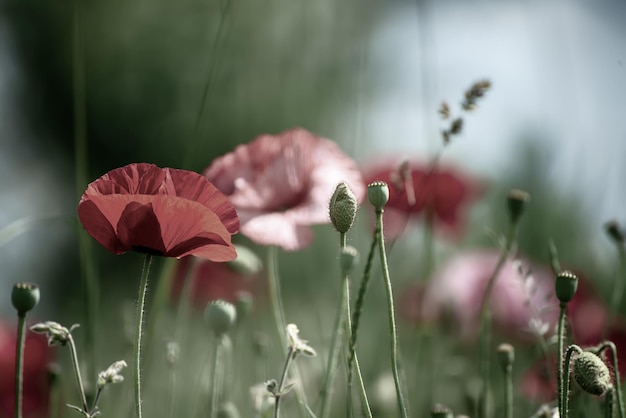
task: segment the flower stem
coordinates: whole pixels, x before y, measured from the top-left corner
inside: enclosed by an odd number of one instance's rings
[[[82,406],[84,412],[89,413],[84,387],[82,380],[82,375],[80,369],[75,343],[73,338],[71,334],[68,334],[68,343],[69,341],[72,363],[74,369],[78,387],[81,398]]]
[[[505,411],[505,415],[504,413],[505,418],[513,418],[513,376],[512,365],[508,365],[505,371],[505,401],[504,405]]]
[[[134,350],[135,367],[134,374],[135,404],[135,414],[136,418],[141,418],[142,416],[141,378],[141,347],[143,320],[145,306],[145,302],[148,284],[148,280],[152,258],[151,254],[145,254],[138,293],[137,309],[136,314],[136,340]]]
[[[623,296],[626,277],[626,250],[623,243],[619,243],[617,246],[619,261],[617,276],[614,281],[611,300],[610,302],[608,319],[605,325],[603,335],[605,339],[609,329],[616,322],[617,313],[619,310]]]
[[[481,378],[481,388],[479,404],[479,417],[484,418],[488,417],[489,374],[489,351],[491,335],[491,322],[490,301],[493,288],[501,270],[512,248],[517,229],[515,224],[511,224],[506,239],[505,245],[500,254],[499,258],[492,274],[489,279],[481,302],[480,317],[480,356]]]
[[[557,369],[558,391],[558,402],[559,416],[565,417],[565,411],[563,410],[564,404],[564,399],[567,395],[564,391],[563,385],[564,381],[563,369],[564,355],[564,340],[565,336],[564,334],[566,311],[567,303],[560,303],[560,311],[558,323],[557,348]]]
[[[559,410],[559,418],[567,418],[568,414],[569,392],[569,385],[570,377],[569,375],[571,367],[570,366],[571,358],[574,352],[578,354],[582,353],[582,349],[576,345],[571,345],[573,346],[568,347],[565,357],[564,368],[562,379],[563,379],[563,385],[562,400],[561,410]]]
[[[275,398],[274,418],[279,418],[280,400],[281,402],[283,388],[288,374],[288,370],[290,365],[294,358],[294,354],[293,347],[290,346],[287,351],[286,359],[284,365],[280,381],[278,385],[278,389]]]
[[[82,1],[74,0],[73,7],[72,62],[73,69],[74,145],[75,149],[76,191],[79,199],[88,182],[87,165],[88,159],[86,125],[85,92],[84,47],[82,33]],[[98,280],[92,248],[92,240],[78,224],[79,255],[84,285],[85,296],[84,309],[85,318],[87,325],[85,332],[85,343],[87,348],[89,376],[96,377],[97,348],[96,335],[98,310],[99,290]]]
[[[400,380],[398,370],[397,336],[395,320],[394,306],[392,288],[385,248],[383,234],[383,209],[376,210],[377,226],[378,233],[377,237],[380,257],[388,305],[388,310],[390,333],[391,364],[397,398],[398,407],[403,418],[408,418],[406,405],[400,384]]]
[[[222,344],[222,336],[216,336],[216,340],[213,355],[213,364],[211,370],[212,375],[211,380],[211,388],[209,408],[210,412],[209,418],[216,418],[218,409],[218,400],[220,388],[219,389],[220,383],[221,368],[219,363],[220,352],[220,348]]]
[[[18,313],[18,327],[17,331],[18,333],[16,345],[15,384],[15,418],[22,418],[22,399],[23,391],[22,393],[23,381],[23,360],[25,340],[26,317],[26,313]]]
[[[607,341],[603,343],[595,350],[598,355],[605,349],[609,349],[611,353],[611,357],[612,365],[615,375],[615,390],[617,394],[618,408],[618,414],[620,418],[625,418],[624,404],[621,386],[621,377],[619,371],[618,364],[617,349],[614,343],[610,341]]]
[[[268,277],[269,297],[275,323],[283,352],[287,354],[289,347],[285,333],[286,323],[284,316],[284,311],[279,284],[277,256],[277,246],[269,246],[267,263]],[[299,411],[301,416],[308,416],[305,409],[306,401],[303,390],[299,384],[296,384],[294,388],[298,402]],[[298,382],[301,382],[298,369],[294,368],[293,372]]]

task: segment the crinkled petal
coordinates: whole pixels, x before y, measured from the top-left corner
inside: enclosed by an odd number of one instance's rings
[[[136,202],[130,202],[125,208],[120,217],[117,227],[117,231],[119,239],[127,248],[142,252],[148,252],[157,255],[165,255],[167,249],[164,244],[159,220],[155,214],[151,203],[143,204]]]
[[[96,201],[92,200],[85,200],[80,203],[78,209],[78,215],[83,228],[99,243],[108,250],[115,254],[121,254],[129,250],[123,245],[117,236],[116,230],[113,225],[117,226],[117,222],[127,202],[113,202],[114,207],[105,207],[112,210],[103,212]]]

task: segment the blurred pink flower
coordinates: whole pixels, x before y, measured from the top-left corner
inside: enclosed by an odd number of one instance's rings
[[[401,164],[389,163],[364,169],[364,175],[367,184],[376,181],[383,181],[389,184],[390,197],[385,209],[384,215],[386,236],[393,239],[401,233],[409,217],[423,214],[439,228],[454,235],[459,234],[463,229],[463,212],[470,203],[478,198],[482,193],[482,186],[475,180],[453,168],[421,166],[415,162]]]
[[[254,273],[248,273],[236,270],[231,263],[222,263],[185,257],[179,261],[175,269],[171,295],[172,299],[175,303],[179,301],[185,280],[191,280],[190,299],[190,304],[199,309],[204,309],[210,301],[221,299],[235,304],[241,292],[247,292],[253,296],[257,295],[262,284],[260,277],[260,272]]]
[[[49,382],[48,367],[52,357],[52,351],[48,346],[45,336],[27,332],[24,354],[23,385],[23,418],[42,418],[48,416],[49,391]],[[16,328],[0,318],[0,417],[14,417],[15,379],[15,349],[17,334]]]
[[[558,313],[558,303],[554,295],[554,281],[552,273],[546,269],[522,260],[509,259],[504,263],[493,289],[490,306],[494,325],[505,332],[513,333],[518,338],[529,337],[535,334],[553,332]],[[481,303],[487,283],[495,268],[500,254],[492,249],[462,253],[447,262],[433,275],[424,293],[421,314],[424,321],[436,321],[447,315],[459,325],[461,334],[467,338],[477,335],[479,328]]]
[[[216,159],[204,172],[209,181],[230,198],[238,213],[241,224],[241,233],[260,245],[276,245],[291,251],[303,249],[311,243],[313,237],[310,225],[329,223],[328,204],[337,184],[345,180],[360,201],[364,193],[364,185],[356,163],[341,151],[335,143],[300,128],[295,128],[276,135],[261,135],[248,144],[239,146],[232,152]]]

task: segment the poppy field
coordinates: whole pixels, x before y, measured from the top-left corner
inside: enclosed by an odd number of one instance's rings
[[[123,6],[128,14],[107,16],[121,25],[118,33],[104,31],[96,14],[117,8],[74,5],[71,23],[53,37],[53,28],[68,16],[55,17],[40,33],[70,46],[57,58],[71,94],[59,107],[60,127],[46,126],[68,141],[73,195],[68,199],[71,213],[34,222],[26,216],[0,227],[0,251],[22,235],[37,234],[44,248],[47,223],[61,221],[72,242],[59,248],[66,255],[47,276],[20,274],[2,294],[12,315],[0,315],[0,418],[130,417],[139,418],[416,418],[626,418],[622,385],[626,371],[626,229],[622,212],[592,227],[579,202],[587,194],[571,195],[547,180],[549,148],[532,145],[509,150],[515,156],[507,169],[494,175],[469,163],[473,155],[487,153],[478,145],[454,154],[455,146],[475,140],[472,131],[489,110],[487,104],[498,89],[498,79],[471,76],[454,98],[437,97],[437,107],[422,112],[429,152],[398,146],[393,129],[373,147],[362,138],[366,55],[356,53],[375,11],[353,15],[350,6],[333,5],[342,22],[304,19],[306,28],[291,27],[301,9],[285,5],[287,27],[259,22],[276,12],[254,4],[245,14],[227,0],[210,6],[211,43],[200,45],[211,60],[191,66],[175,47],[181,39],[195,39],[203,25],[184,28],[162,27],[149,43],[130,27],[151,27],[151,13],[139,4]],[[249,27],[282,45],[288,34],[308,45],[299,62],[282,49],[260,52],[254,36],[229,35]],[[152,42],[168,50],[168,69],[150,70],[155,52]],[[29,7],[6,8],[15,16],[38,17]],[[127,56],[117,47],[136,43],[146,48]],[[312,66],[322,58],[343,65]],[[45,4],[40,16],[54,16]],[[180,12],[164,6],[157,13]],[[309,4],[317,14],[327,9]]]

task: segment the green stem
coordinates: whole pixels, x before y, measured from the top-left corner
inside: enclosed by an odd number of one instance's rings
[[[193,132],[192,141],[187,148],[187,151],[183,163],[183,167],[192,167],[194,156],[198,153],[197,144],[199,143],[202,132],[202,121],[208,101],[209,94],[211,89],[218,62],[217,52],[222,35],[225,18],[229,9],[230,4],[230,0],[226,0],[225,4],[222,8],[216,34],[211,49],[210,57],[211,61],[207,78],[203,90],[200,107],[196,119]]]
[[[288,373],[289,367],[295,356],[295,354],[292,347],[289,347],[286,354],[286,358],[278,387],[277,393],[275,399],[274,418],[279,418],[280,410],[280,402],[282,398],[282,393],[283,389]]]
[[[220,389],[220,378],[221,370],[219,362],[220,352],[220,348],[222,344],[222,336],[216,336],[216,342],[213,354],[213,364],[211,369],[212,377],[211,390],[209,403],[210,413],[209,418],[216,418],[218,410],[218,401]]]
[[[569,392],[569,384],[570,378],[569,378],[571,358],[574,352],[578,354],[582,353],[582,349],[575,345],[571,345],[573,346],[568,347],[565,358],[563,381],[562,405],[561,406],[562,410],[559,411],[559,418],[567,418],[568,414]]]
[[[613,403],[614,405],[615,387],[610,387],[605,397],[605,418],[613,418],[614,416],[614,408]]]
[[[505,411],[505,418],[513,418],[513,380],[512,365],[507,365],[505,372],[505,405],[504,403]]]
[[[279,284],[279,280],[277,264],[277,246],[269,246],[267,263],[268,277],[269,297],[275,323],[279,337],[282,349],[285,354],[290,350],[286,335],[286,322],[284,316],[284,311]],[[302,387],[297,383],[294,388],[298,404],[300,415],[304,417],[308,415],[305,409],[306,401]],[[297,382],[301,382],[297,366],[293,371]]]
[[[18,313],[18,332],[16,344],[15,384],[15,418],[22,418],[22,399],[23,391],[22,393],[23,381],[23,356],[25,343],[26,313]]]
[[[135,367],[134,374],[135,406],[135,412],[136,418],[142,418],[142,413],[141,379],[141,346],[143,322],[143,318],[145,307],[145,302],[148,284],[148,280],[152,258],[151,254],[145,254],[138,293],[136,317],[136,340],[134,350]]]
[[[517,228],[516,225],[511,225],[506,240],[505,246],[502,251],[492,274],[489,279],[481,302],[480,315],[480,348],[481,388],[479,406],[479,417],[484,418],[488,417],[489,372],[489,351],[491,335],[491,324],[490,301],[495,283],[503,266],[507,259],[513,245]]]
[[[82,375],[80,369],[75,343],[73,338],[71,334],[68,334],[68,343],[69,341],[72,363],[74,369],[78,387],[81,398],[82,406],[84,412],[87,413],[89,412],[86,396],[82,379]]]
[[[596,351],[598,355],[605,349],[609,349],[611,353],[611,357],[612,365],[614,372],[615,376],[615,390],[617,393],[618,406],[619,418],[625,418],[624,404],[621,386],[621,382],[618,364],[617,349],[614,343],[610,341],[605,341],[607,342],[602,343]]]
[[[384,245],[383,222],[383,210],[381,209],[376,211],[377,219],[377,228],[379,231],[377,235],[379,251],[388,305],[388,312],[390,332],[390,340],[391,362],[392,370],[397,398],[398,407],[403,418],[408,418],[406,405],[400,382],[398,370],[397,335],[395,319],[393,296],[391,281],[388,268],[388,264]]]
[[[564,350],[564,337],[565,320],[567,303],[560,303],[560,311],[558,323],[557,348],[557,364],[558,396],[558,407],[560,416],[564,417],[565,415],[563,408],[564,402],[564,396],[568,396],[564,391],[563,385],[564,381],[563,369],[564,355],[563,348]]]
[[[74,143],[75,149],[76,189],[77,197],[80,198],[88,182],[87,165],[87,145],[85,95],[84,48],[82,34],[82,1],[74,0],[73,5],[73,14],[72,61],[73,69]],[[85,339],[88,355],[87,363],[90,377],[96,378],[97,372],[96,366],[97,358],[97,345],[96,338],[99,292],[99,287],[92,247],[92,240],[79,225],[78,227],[79,251],[82,275],[84,280],[85,301],[84,306],[86,324]]]
[[[619,263],[618,272],[614,281],[612,295],[609,307],[609,313],[607,322],[606,322],[603,334],[603,338],[606,338],[610,327],[615,323],[619,309],[623,296],[626,277],[626,251],[623,244],[617,244]]]

